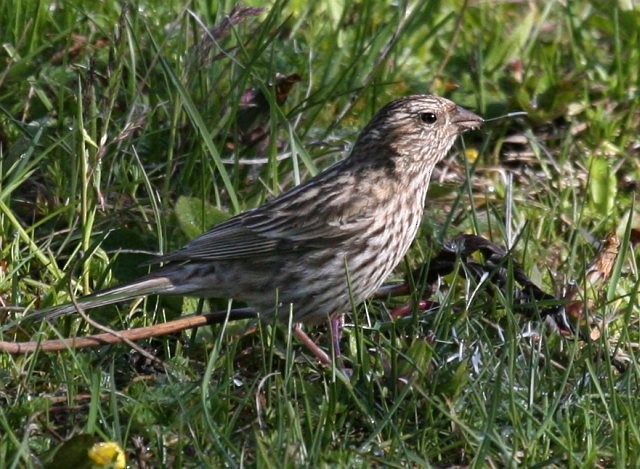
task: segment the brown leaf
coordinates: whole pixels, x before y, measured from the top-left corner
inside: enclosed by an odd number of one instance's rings
[[[619,250],[620,242],[615,233],[611,232],[603,242],[596,256],[585,270],[584,281],[575,283],[568,288],[564,298],[568,301],[566,309],[568,316],[593,340],[600,338],[604,323],[589,313],[597,307],[593,299],[600,296],[605,291],[606,281],[610,278]],[[575,299],[582,287],[593,293],[593,298],[584,298]]]
[[[51,60],[54,63],[60,63],[64,58],[66,56],[71,59],[75,58],[85,53],[87,49],[92,50],[96,50],[108,46],[110,40],[103,38],[99,38],[91,45],[87,45],[88,41],[87,36],[78,34],[71,34],[72,42],[71,46],[66,49],[57,52],[53,54]]]
[[[615,233],[611,232],[607,237],[600,249],[596,258],[588,265],[586,273],[586,280],[594,289],[599,282],[604,282],[609,279],[619,250],[620,242]]]

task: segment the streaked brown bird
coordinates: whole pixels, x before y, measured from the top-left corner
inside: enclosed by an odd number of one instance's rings
[[[412,95],[392,101],[380,110],[360,134],[349,156],[311,179],[257,208],[238,215],[214,227],[178,250],[154,261],[164,264],[157,270],[134,281],[81,298],[78,304],[85,310],[151,294],[193,295],[199,297],[228,297],[245,302],[263,315],[276,310],[280,316],[288,318],[291,306],[294,323],[313,324],[350,310],[351,296],[359,303],[375,292],[404,256],[415,237],[423,214],[429,180],[434,166],[446,156],[458,135],[482,125],[482,118],[446,99],[427,95]],[[75,306],[67,305],[46,312],[46,319],[74,312]]]

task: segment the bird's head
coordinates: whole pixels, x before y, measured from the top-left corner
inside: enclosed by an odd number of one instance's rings
[[[416,163],[433,166],[445,156],[453,144],[456,137],[466,131],[479,128],[483,122],[482,118],[447,99],[428,95],[412,95],[392,101],[379,111],[361,133],[351,155],[353,159],[375,165],[398,167],[411,166]]]

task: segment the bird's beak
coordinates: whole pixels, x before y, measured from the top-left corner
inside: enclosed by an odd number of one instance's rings
[[[484,122],[484,119],[474,113],[463,108],[457,105],[456,107],[455,113],[452,118],[452,123],[456,124],[460,133],[470,130],[477,129],[481,127]]]

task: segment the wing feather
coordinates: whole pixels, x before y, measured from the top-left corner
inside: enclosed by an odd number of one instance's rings
[[[326,180],[331,179],[334,187],[362,187],[347,168],[347,160],[343,160],[328,171],[256,209],[245,212],[212,228],[190,242],[181,249],[157,259],[156,262],[184,262],[202,260],[207,261],[243,259],[277,253],[297,252],[336,246],[366,229],[372,222],[376,204],[370,194],[364,194],[357,190],[350,192],[348,204],[334,192],[323,190]]]
[[[335,246],[353,236],[355,232],[363,230],[372,222],[372,218],[361,213],[345,217],[336,214],[332,216],[322,213],[310,216],[283,210],[275,210],[272,206],[270,210],[259,209],[241,214],[212,228],[190,242],[181,249],[155,260],[159,262],[176,262],[196,260],[220,260],[243,259],[277,252],[281,253]]]

